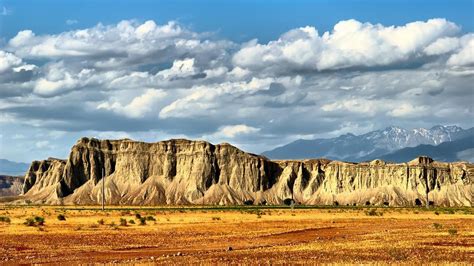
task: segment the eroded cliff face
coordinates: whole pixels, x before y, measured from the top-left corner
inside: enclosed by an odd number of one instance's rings
[[[138,205],[171,204],[219,204],[224,205],[250,203],[257,204],[281,204],[293,200],[302,204],[339,204],[343,205],[388,204],[394,206],[408,206],[431,201],[436,205],[449,206],[471,206],[474,187],[474,165],[467,163],[439,163],[423,156],[407,163],[399,164],[388,164],[379,160],[359,164],[325,160],[279,161],[271,161],[262,156],[246,153],[228,144],[213,145],[205,141],[172,140],[154,143],[147,143],[128,140],[102,140],[82,138],[74,146],[67,161],[52,159],[33,163],[25,177],[24,192],[25,198],[38,203],[63,204],[97,204],[101,202],[102,193],[101,189],[103,174],[105,178],[105,196],[107,204]]]

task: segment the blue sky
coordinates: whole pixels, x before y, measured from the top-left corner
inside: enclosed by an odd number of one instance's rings
[[[361,134],[393,125],[409,129],[439,125],[456,125],[466,128],[473,127],[474,101],[474,1],[213,1],[209,0],[195,1],[72,1],[16,1],[0,0],[0,158],[26,162],[51,156],[65,158],[74,142],[82,136],[102,138],[128,138],[146,141],[157,141],[172,138],[204,139],[214,143],[229,142],[247,151],[259,153],[295,140],[332,137],[347,133]]]
[[[243,41],[255,38],[266,42],[293,28],[309,25],[317,25],[320,31],[328,31],[339,21],[352,18],[363,22],[380,23],[387,25],[401,25],[413,21],[442,17],[461,25],[463,30],[467,32],[472,32],[474,27],[473,15],[474,9],[474,1],[470,0],[441,1],[437,0],[397,0],[369,1],[365,0],[287,1],[278,0],[274,1],[253,0],[237,1],[207,0],[202,1],[184,0],[163,1],[139,0],[132,1],[126,0],[44,0],[40,1],[30,0],[2,0],[0,6],[6,7],[12,15],[1,17],[0,32],[3,38],[12,38],[19,30],[30,29],[40,34],[57,33],[75,28],[86,28],[95,25],[99,22],[106,24],[113,24],[125,19],[137,19],[143,21],[151,19],[159,23],[164,23],[171,20],[176,20],[189,26],[197,32],[207,31],[218,32],[219,36],[236,41]],[[78,20],[74,25],[67,25],[65,20]]]

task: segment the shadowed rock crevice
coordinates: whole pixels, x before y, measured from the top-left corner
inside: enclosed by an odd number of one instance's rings
[[[108,204],[152,205],[159,204],[251,204],[283,204],[288,198],[302,204],[332,205],[336,202],[340,205],[382,205],[395,206],[432,204],[446,206],[471,206],[473,190],[473,165],[465,162],[451,163],[436,162],[426,157],[420,157],[406,163],[393,164],[378,160],[356,164],[323,159],[270,161],[265,157],[244,152],[229,144],[214,145],[207,142],[180,139],[151,143],[128,140],[102,140],[82,138],[72,148],[67,161],[55,159],[32,162],[23,185],[24,198],[33,202],[55,204],[98,204],[101,200],[101,189],[102,171],[105,171],[106,200]]]

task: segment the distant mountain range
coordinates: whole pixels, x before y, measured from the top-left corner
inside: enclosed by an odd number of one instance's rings
[[[474,162],[474,139],[472,136],[452,141],[445,142],[435,146],[433,145],[424,145],[424,144],[414,147],[404,148],[389,154],[384,155],[379,158],[386,161],[397,162],[404,162],[408,160],[416,157],[422,154],[430,157],[435,160],[447,162],[460,161],[465,161]]]
[[[0,174],[2,175],[15,176],[23,176],[29,168],[29,164],[10,161],[6,159],[0,159]]]
[[[398,127],[392,126],[381,130],[374,131],[358,136],[350,133],[334,138],[306,140],[297,140],[288,144],[263,153],[263,155],[272,159],[290,159],[323,158],[357,162],[371,160],[379,158],[396,162],[406,161],[422,155],[430,156],[437,160],[446,161],[450,161],[465,160],[472,161],[473,157],[474,139],[474,127],[466,130],[456,126],[435,126],[429,129],[421,128],[409,130]]]

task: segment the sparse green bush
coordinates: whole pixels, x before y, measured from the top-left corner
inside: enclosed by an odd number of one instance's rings
[[[105,223],[104,219],[101,219],[96,222],[100,225],[104,225]]]
[[[156,221],[155,217],[151,216],[147,216],[146,219],[148,221]]]
[[[41,226],[44,225],[45,220],[44,217],[36,216],[34,218],[36,224]]]
[[[434,212],[435,215],[439,215],[440,213],[437,211]]]
[[[127,222],[130,224],[135,224],[135,221],[132,219],[131,219]]]
[[[60,213],[57,217],[58,220],[61,221],[65,221],[66,219],[65,215],[61,214]]]
[[[441,224],[437,223],[433,223],[433,227],[436,229],[441,229],[443,226]]]
[[[448,233],[453,236],[457,234],[458,233],[457,229],[453,228],[452,228],[448,230]]]
[[[383,216],[383,212],[377,212],[377,210],[375,209],[370,209],[368,210],[364,213],[368,216]]]
[[[24,223],[25,225],[30,226],[35,226],[35,222],[33,218],[27,218]]]
[[[45,221],[44,217],[36,216],[32,218],[27,218],[24,223],[25,225],[30,226],[43,226]]]
[[[141,219],[142,218],[140,214],[138,213],[136,213],[135,216],[136,219]]]
[[[128,224],[127,225],[127,220],[123,218],[120,218],[120,225],[123,226],[127,226]]]
[[[5,216],[0,216],[0,222],[6,223],[10,223],[11,221],[9,217]]]
[[[378,215],[375,209],[371,209],[367,211],[364,213],[368,216],[376,216]]]
[[[140,219],[140,225],[146,225],[146,219],[144,217],[140,217],[139,221]]]
[[[214,221],[221,220],[221,218],[219,217],[212,217],[213,222]]]

